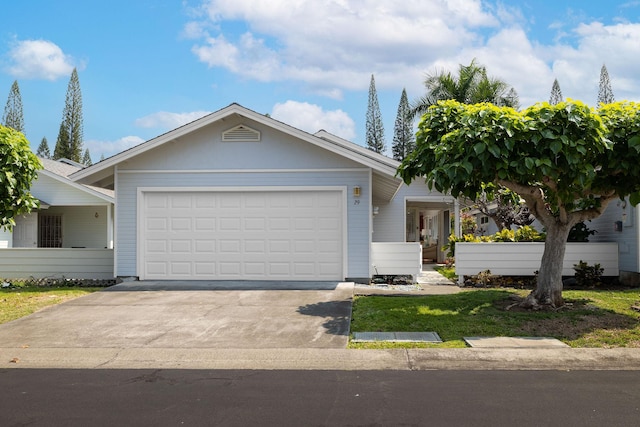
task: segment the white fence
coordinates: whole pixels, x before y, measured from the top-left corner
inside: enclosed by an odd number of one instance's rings
[[[371,276],[376,275],[411,275],[415,281],[422,270],[422,248],[419,242],[378,242],[371,245],[371,263],[372,267]]]
[[[62,248],[12,248],[8,249],[0,249],[0,278],[4,279],[51,278],[94,279],[114,279],[114,261],[112,249],[100,249],[84,248],[80,249]]]
[[[475,275],[482,271],[490,270],[492,274],[510,276],[528,276],[539,270],[544,247],[544,242],[489,242],[479,243],[455,242],[455,258],[456,274],[461,277],[465,275]],[[587,242],[585,243],[567,243],[563,266],[563,275],[571,276],[575,274],[574,265],[581,261],[591,265],[598,263],[604,270],[603,276],[619,276],[618,251],[618,244],[614,242]]]

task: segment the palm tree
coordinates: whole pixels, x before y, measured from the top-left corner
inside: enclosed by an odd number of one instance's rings
[[[485,66],[478,64],[474,58],[468,66],[460,64],[457,76],[444,70],[427,75],[424,83],[427,90],[426,94],[414,102],[410,111],[411,116],[415,118],[425,113],[428,107],[442,100],[455,100],[459,102],[470,104],[488,102],[501,106],[510,106],[518,109],[518,100],[517,93],[505,82],[495,77],[488,77]]]

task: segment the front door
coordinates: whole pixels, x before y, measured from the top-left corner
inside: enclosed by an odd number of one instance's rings
[[[13,230],[13,247],[18,248],[24,248],[37,247],[37,236],[38,214],[34,212],[33,213],[16,217],[16,224]]]

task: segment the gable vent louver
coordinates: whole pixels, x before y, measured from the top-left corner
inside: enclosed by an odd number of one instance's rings
[[[260,132],[244,125],[239,125],[223,132],[222,135],[222,140],[226,142],[259,142],[261,137]]]

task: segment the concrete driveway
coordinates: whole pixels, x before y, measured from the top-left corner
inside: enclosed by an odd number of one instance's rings
[[[316,283],[274,282],[129,282],[40,311],[34,314],[0,326],[0,342],[4,348],[173,348],[229,349],[347,348],[353,291],[353,284],[320,282]]]

